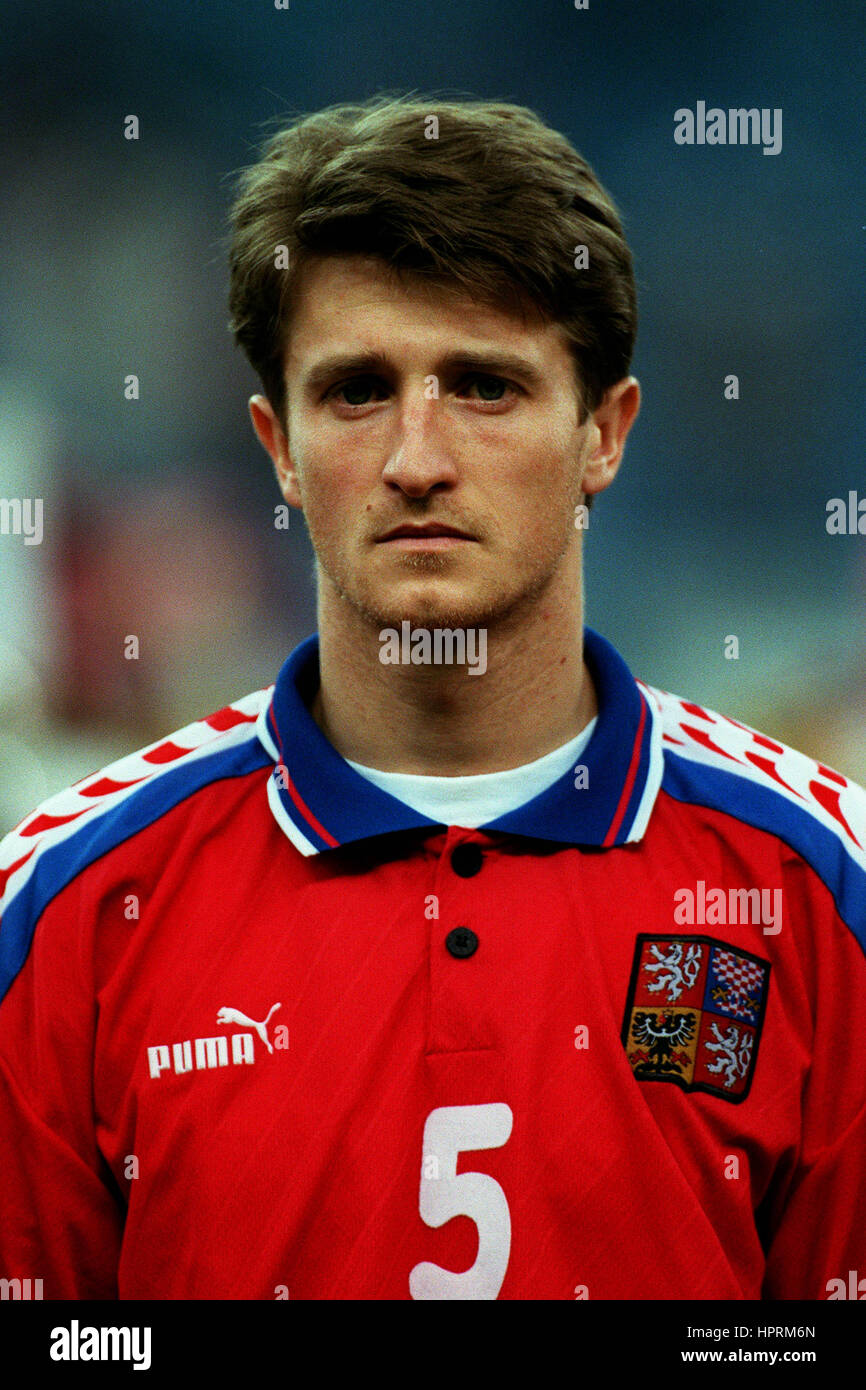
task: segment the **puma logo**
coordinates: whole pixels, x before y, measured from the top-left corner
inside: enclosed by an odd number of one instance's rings
[[[271,1007],[265,1019],[261,1022],[256,1022],[238,1010],[228,1007],[224,1007],[219,1010],[217,1016],[217,1023],[221,1025],[237,1024],[242,1027],[255,1030],[266,1047],[269,1053],[273,1053],[273,1048],[268,1038],[267,1031],[267,1026],[273,1014],[282,1007],[279,1002]]]

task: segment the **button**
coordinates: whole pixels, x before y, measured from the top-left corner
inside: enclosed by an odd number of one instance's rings
[[[457,845],[451,855],[451,863],[454,870],[459,876],[468,878],[478,873],[482,867],[483,857],[481,846],[474,842],[466,842]]]
[[[478,936],[470,929],[466,927],[456,927],[446,937],[446,946],[449,952],[456,958],[466,958],[474,954],[479,944]]]

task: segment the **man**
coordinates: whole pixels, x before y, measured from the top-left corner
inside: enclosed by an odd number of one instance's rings
[[[44,1298],[401,1299],[819,1299],[849,1296],[849,1271],[866,1273],[865,794],[837,773],[727,718],[636,682],[613,647],[583,625],[581,550],[589,505],[614,480],[640,397],[629,368],[636,321],[631,260],[614,205],[572,146],[523,108],[382,100],[320,113],[278,133],[243,180],[233,214],[231,324],[266,388],[249,407],[288,504],[303,511],[317,559],[319,630],[290,656],[272,689],[252,694],[50,800],[3,842],[0,1164],[3,1172],[2,1275],[44,1279]]]

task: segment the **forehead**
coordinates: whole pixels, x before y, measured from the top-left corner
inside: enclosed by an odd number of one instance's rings
[[[288,369],[305,370],[313,358],[339,347],[363,346],[379,350],[406,351],[453,347],[457,338],[463,348],[508,347],[531,357],[541,369],[558,359],[570,367],[572,360],[568,339],[560,325],[547,323],[528,301],[514,308],[483,303],[460,288],[426,282],[421,277],[398,273],[376,257],[333,255],[311,259],[301,270],[296,284],[285,358]]]

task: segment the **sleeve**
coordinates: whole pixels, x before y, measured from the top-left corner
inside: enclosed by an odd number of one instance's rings
[[[772,1214],[763,1298],[785,1300],[866,1297],[866,950],[866,901],[859,866],[851,866],[846,883],[845,902],[858,904],[850,915],[854,930],[842,920],[827,889],[804,864],[793,930],[808,930],[814,1025],[809,1070],[803,1096],[801,1138],[798,1155],[784,1193],[777,1200]]]
[[[17,892],[3,900],[0,924],[4,960],[23,959],[0,1006],[0,1279],[40,1281],[43,1299],[115,1299],[124,1207],[97,1144],[93,1099],[93,1058],[97,1006],[90,960],[93,926],[85,918],[75,881],[54,897],[34,922],[38,900],[31,876]]]

